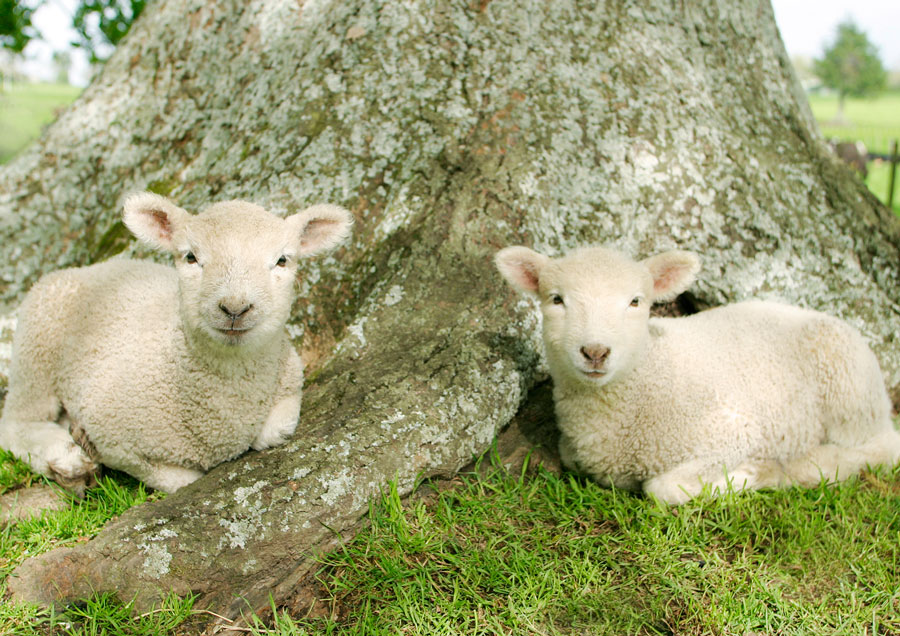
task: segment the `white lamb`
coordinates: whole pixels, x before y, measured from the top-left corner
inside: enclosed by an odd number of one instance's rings
[[[236,200],[216,204],[194,216],[162,196],[144,192],[126,199],[123,222],[138,238],[151,246],[175,254],[175,268],[144,261],[115,259],[88,267],[60,271],[42,278],[27,295],[21,307],[14,341],[7,399],[0,423],[0,445],[48,476],[79,493],[90,484],[99,466],[74,441],[71,431],[90,440],[100,463],[129,473],[153,487],[170,493],[202,476],[207,470],[252,448],[260,450],[283,443],[296,429],[300,409],[302,364],[284,328],[293,304],[297,259],[334,247],[347,237],[353,220],[348,211],[333,205],[318,205],[282,219],[251,203]]]
[[[813,484],[850,477],[867,465],[892,465],[900,459],[900,437],[890,420],[890,405],[877,360],[856,330],[835,318],[814,311],[763,301],[744,302],[678,318],[648,318],[651,303],[672,299],[691,284],[700,266],[696,255],[674,250],[637,262],[614,250],[585,247],[555,260],[518,245],[501,250],[496,257],[497,268],[513,287],[538,297],[543,315],[543,334],[561,437],[559,447],[565,466],[583,471],[602,484],[650,493],[666,503],[683,503],[709,487],[714,494],[731,487],[751,489]]]

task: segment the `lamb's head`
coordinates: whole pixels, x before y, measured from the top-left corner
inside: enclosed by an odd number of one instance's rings
[[[600,386],[614,381],[633,369],[644,349],[648,336],[649,307],[654,302],[672,299],[691,284],[700,266],[698,256],[686,251],[669,251],[638,262],[617,251],[598,247],[580,248],[561,258],[550,258],[525,247],[516,246],[502,249],[495,258],[500,272],[513,287],[538,298],[542,312],[544,342],[551,371],[557,381],[572,379]]]
[[[289,315],[294,296],[296,267],[299,259],[334,247],[348,236],[352,223],[352,215],[339,206],[317,205],[286,218],[281,218],[254,204],[242,201],[230,201],[215,204],[194,216],[162,196],[150,193],[140,193],[127,198],[124,207],[124,223],[140,240],[156,248],[174,254],[179,281],[181,315],[187,331],[209,342],[227,346],[254,346],[268,341],[282,330]]]

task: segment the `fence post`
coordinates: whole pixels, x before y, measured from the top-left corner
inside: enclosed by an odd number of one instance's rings
[[[892,209],[895,181],[895,177],[898,160],[898,142],[896,139],[891,142],[891,156],[890,161],[891,163],[889,175],[887,199],[887,207]]]

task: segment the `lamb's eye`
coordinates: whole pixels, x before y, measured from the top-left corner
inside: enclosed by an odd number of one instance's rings
[[[564,305],[564,301],[561,295],[557,294],[552,294],[551,299],[552,303],[556,305]]]
[[[184,256],[184,260],[189,264],[193,264],[197,263],[197,261],[196,257],[193,252],[189,251]]]
[[[640,297],[635,297],[631,300],[630,305],[632,307],[639,307],[640,305],[640,301],[641,301]]]
[[[283,255],[276,261],[276,266],[281,267],[285,267],[287,263],[287,257]]]

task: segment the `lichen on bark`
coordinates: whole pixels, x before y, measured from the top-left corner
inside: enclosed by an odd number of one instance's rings
[[[49,601],[109,590],[147,602],[164,590],[200,593],[202,602],[233,615],[286,593],[310,566],[311,553],[331,547],[366,512],[368,499],[392,479],[405,494],[424,476],[453,473],[481,451],[509,420],[541,371],[537,311],[504,286],[490,263],[497,248],[520,242],[553,253],[586,243],[613,243],[640,256],[675,246],[700,252],[706,264],[693,294],[701,307],[753,296],[775,297],[835,313],[862,329],[879,355],[889,387],[900,388],[900,351],[895,342],[900,302],[900,229],[896,220],[832,157],[819,137],[780,42],[768,2],[694,0],[681,4],[524,0],[309,0],[199,1],[161,0],[148,9],[91,87],[32,148],[0,172],[0,297],[12,307],[41,272],[102,259],[121,249],[142,256],[117,225],[119,204],[129,191],[150,187],[192,209],[222,198],[245,198],[282,212],[324,200],[348,206],[358,218],[352,241],[330,257],[303,265],[291,330],[309,365],[300,428],[287,445],[230,462],[174,496],[131,510],[83,546],[40,556],[21,567],[11,585],[21,597]]]

